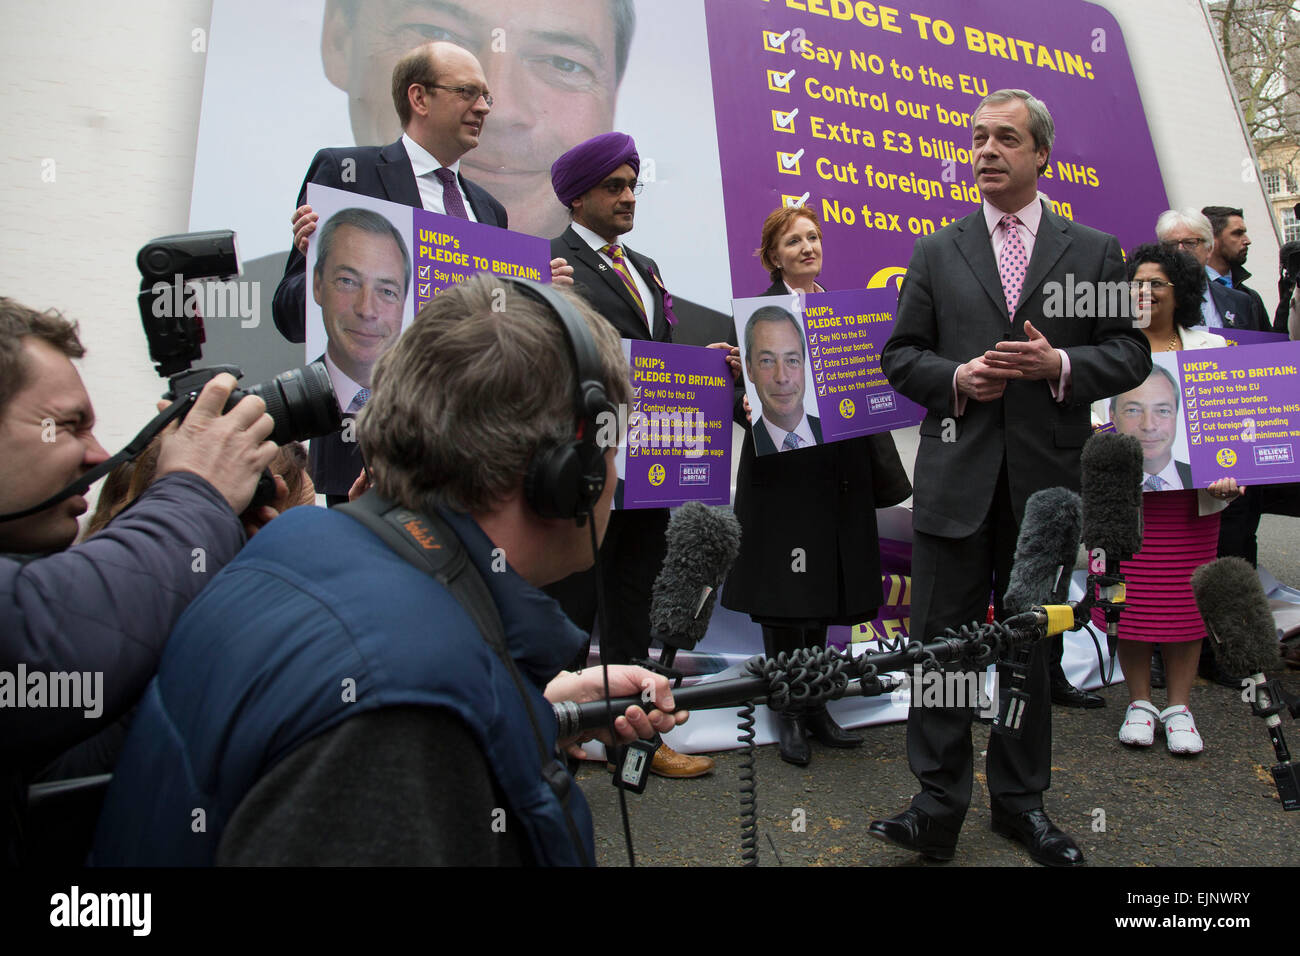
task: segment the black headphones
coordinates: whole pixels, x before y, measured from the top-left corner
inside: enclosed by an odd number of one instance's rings
[[[519,292],[549,307],[563,329],[573,357],[576,381],[574,401],[578,429],[575,441],[545,444],[538,448],[529,464],[524,481],[525,500],[540,516],[546,518],[575,519],[581,527],[604,490],[606,471],[603,449],[597,443],[600,416],[605,413],[616,415],[604,388],[601,362],[594,342],[585,321],[565,298],[551,287],[524,279],[501,277]]]

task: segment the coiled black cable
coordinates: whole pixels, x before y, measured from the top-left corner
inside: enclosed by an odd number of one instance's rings
[[[741,856],[744,866],[757,866],[757,838],[756,776],[755,709],[754,701],[745,701],[739,711],[738,740],[746,745],[746,753],[739,770],[739,796],[741,808]]]

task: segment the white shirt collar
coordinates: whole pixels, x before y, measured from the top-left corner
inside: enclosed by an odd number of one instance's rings
[[[1037,195],[1034,200],[1023,208],[1013,213],[1032,236],[1036,237],[1041,221],[1043,205]],[[1005,213],[994,207],[985,199],[982,204],[987,228],[991,237]]]
[[[444,167],[435,157],[421,146],[407,134],[403,133],[402,142],[411,162],[413,174],[417,179]],[[459,164],[459,159],[447,167],[458,176]]]
[[[801,418],[799,423],[792,432],[799,438],[799,448],[810,447],[816,444],[806,413]],[[789,432],[762,417],[762,421],[778,452],[784,450],[783,445]]]
[[[1176,461],[1172,456],[1167,464],[1157,475],[1164,483],[1164,490],[1183,489],[1183,484],[1182,478],[1178,471],[1176,465]],[[1142,478],[1143,484],[1150,476],[1144,472]]]
[[[571,221],[571,225],[575,233],[595,251],[599,253],[605,245],[611,244],[587,227],[575,221]],[[623,236],[619,236],[612,243],[622,245]]]
[[[324,358],[324,362],[337,398],[340,412],[345,412],[352,403],[358,392],[364,387],[350,378],[335,364],[330,355],[327,347]]]
[[[782,278],[782,282],[790,295],[801,295],[803,293],[794,289]],[[814,281],[814,293],[827,291],[815,279]]]

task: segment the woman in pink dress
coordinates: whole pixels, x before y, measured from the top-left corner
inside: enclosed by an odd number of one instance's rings
[[[1170,753],[1192,755],[1201,752],[1203,743],[1188,705],[1205,631],[1189,584],[1192,571],[1216,557],[1220,511],[1243,491],[1232,478],[1218,480],[1205,489],[1194,489],[1189,465],[1172,457],[1181,411],[1180,389],[1171,374],[1157,363],[1148,379],[1136,389],[1094,405],[1094,419],[1113,422],[1119,432],[1133,435],[1141,442],[1144,456],[1143,495],[1143,542],[1141,551],[1122,565],[1128,591],[1119,626],[1118,656],[1131,697],[1118,738],[1129,746],[1151,746],[1157,728],[1163,730]],[[1227,346],[1223,337],[1192,326],[1200,323],[1206,272],[1193,257],[1175,249],[1149,243],[1130,252],[1127,270],[1138,315],[1150,320],[1143,329],[1153,353]],[[1168,705],[1162,712],[1151,701],[1151,658],[1155,644],[1159,644],[1166,668]],[[1104,622],[1102,614],[1094,611],[1094,623]]]

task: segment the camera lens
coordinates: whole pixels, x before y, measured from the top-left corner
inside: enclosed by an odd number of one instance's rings
[[[322,362],[316,361],[305,367],[288,370],[277,375],[274,379],[248,388],[245,392],[261,397],[275,424],[270,439],[277,445],[323,436],[338,430],[342,423],[336,396],[326,368]]]

